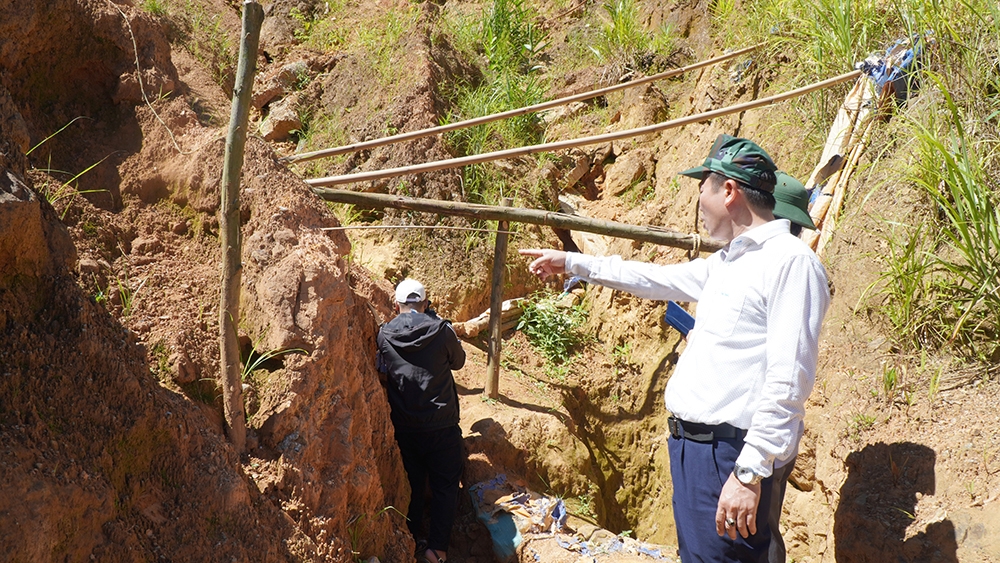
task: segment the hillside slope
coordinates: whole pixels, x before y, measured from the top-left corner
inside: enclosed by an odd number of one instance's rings
[[[253,117],[242,186],[244,261],[240,334],[246,353],[285,352],[247,376],[248,454],[234,453],[223,433],[218,385],[218,186],[239,22],[238,6],[222,0],[117,4],[103,0],[60,0],[0,6],[0,432],[5,454],[0,466],[0,549],[3,560],[352,561],[374,555],[387,562],[408,561],[413,545],[399,513],[409,497],[373,360],[374,330],[391,315],[391,283],[408,274],[424,279],[442,313],[461,321],[487,308],[492,250],[490,236],[440,229],[337,230],[345,226],[490,227],[476,222],[393,210],[371,213],[323,204],[300,179],[452,157],[456,145],[439,137],[288,167],[280,155],[436,125],[458,110],[451,89],[486,82],[482,52],[463,52],[455,18],[479,16],[486,3],[267,2]],[[930,88],[877,129],[824,258],[836,291],[824,329],[818,382],[807,409],[807,434],[786,502],[783,530],[794,562],[908,561],[1000,561],[1000,450],[997,376],[993,366],[931,352],[915,355],[895,346],[874,287],[892,257],[886,234],[894,225],[933,217],[936,208],[902,178],[908,164],[922,156],[904,123],[908,117],[944,111]],[[504,472],[535,490],[566,499],[577,518],[667,546],[674,543],[662,391],[684,343],[662,320],[663,305],[592,286],[583,293],[587,339],[570,362],[556,366],[518,334],[506,340],[499,402],[482,399],[483,340],[469,339],[470,364],[458,374],[469,461],[465,485]],[[822,98],[737,114],[656,135],[487,166],[487,177],[521,206],[555,208],[559,195],[587,216],[697,233],[697,185],[675,174],[699,160],[719,132],[758,138],[783,168],[803,178],[812,170],[827,123],[815,124],[808,104],[836,106],[844,90],[833,89]],[[763,54],[600,99],[546,119],[545,139],[553,140],[636,127],[754,99],[784,88],[799,53],[778,47]],[[536,8],[550,41],[539,63],[551,97],[604,85],[620,68],[590,61],[602,11],[590,4],[543,3]],[[678,40],[669,56],[649,56],[650,65],[677,66],[720,53],[711,2],[650,2],[641,7],[641,23],[651,30],[672,23]],[[353,188],[450,200],[476,199],[465,174],[449,170]],[[541,288],[512,252],[519,246],[564,245],[569,234],[518,226],[512,242],[505,297],[521,297]],[[666,263],[688,260],[693,252],[573,233],[573,244],[586,251]],[[452,555],[468,563],[494,561],[465,497]],[[275,138],[270,127],[289,113],[300,121]]]

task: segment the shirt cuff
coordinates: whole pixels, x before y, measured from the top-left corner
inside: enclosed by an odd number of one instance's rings
[[[581,253],[569,252],[566,256],[564,267],[566,271],[575,275],[587,277],[591,271],[591,264],[593,257]]]
[[[766,478],[770,477],[773,472],[773,462],[769,462],[756,448],[746,443],[736,461],[736,465],[752,470],[756,474]]]

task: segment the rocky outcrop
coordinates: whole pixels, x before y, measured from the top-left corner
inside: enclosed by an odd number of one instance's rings
[[[24,152],[27,148],[27,134],[24,122],[5,89],[0,85],[0,327],[9,319],[19,318],[37,310],[54,277],[68,270],[76,262],[76,253],[65,227],[58,221],[51,206],[26,185],[23,175],[26,167]]]
[[[375,335],[381,319],[389,317],[389,286],[371,282],[370,274],[349,263],[350,244],[343,232],[322,230],[338,224],[290,171],[277,165],[264,143],[252,140],[248,145],[245,192],[250,218],[245,227],[243,283],[243,322],[259,352],[297,349],[297,353],[284,355],[284,365],[255,391],[261,396],[260,409],[250,415],[249,425],[256,434],[261,449],[250,453],[263,459],[278,458],[284,470],[256,483],[261,491],[296,509],[291,515],[316,539],[329,538],[331,546],[351,537],[351,529],[362,530],[365,546],[346,546],[391,561],[402,561],[412,550],[401,514],[385,508],[407,506],[407,488],[389,417],[389,408],[375,368]]]

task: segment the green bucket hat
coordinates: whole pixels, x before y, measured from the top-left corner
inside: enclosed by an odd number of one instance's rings
[[[788,219],[793,223],[809,229],[817,230],[808,212],[809,196],[802,183],[783,171],[778,171],[776,175],[777,181],[773,194],[775,199],[774,216],[778,218]]]
[[[743,183],[752,188],[770,193],[774,193],[776,167],[769,155],[758,145],[750,140],[722,134],[715,141],[709,155],[701,166],[682,171],[681,175],[701,179],[708,172],[715,172]]]

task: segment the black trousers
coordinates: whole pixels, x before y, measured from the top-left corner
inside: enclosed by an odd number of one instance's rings
[[[785,549],[778,527],[787,480],[794,466],[794,461],[774,470],[772,476],[761,481],[761,496],[756,515],[757,533],[744,539],[738,533],[736,540],[730,540],[728,536],[719,536],[716,532],[715,516],[722,487],[731,474],[744,443],[742,438],[715,439],[711,442],[700,442],[671,436],[668,441],[670,468],[674,491],[672,501],[681,559],[684,563],[784,563]]]
[[[457,500],[464,462],[461,429],[457,425],[437,430],[418,432],[396,431],[396,438],[411,490],[411,497],[407,515],[407,525],[414,538],[424,538],[425,489],[429,485],[431,491],[429,532],[426,537],[429,549],[447,552],[457,508]]]

